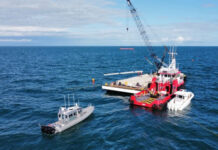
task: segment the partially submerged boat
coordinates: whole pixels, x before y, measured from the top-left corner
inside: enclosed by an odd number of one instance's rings
[[[176,111],[178,110],[182,110],[190,104],[191,100],[194,96],[195,95],[191,92],[189,92],[185,90],[182,90],[175,92],[175,97],[167,104],[167,108],[170,110]]]
[[[130,97],[130,102],[131,104],[150,108],[157,109],[161,109],[166,105],[168,101],[174,97],[174,93],[182,88],[184,84],[185,80],[185,76],[176,66],[175,52],[171,51],[173,52],[168,53],[171,55],[171,62],[167,67],[163,66],[159,69],[155,76],[152,78],[152,82],[149,84],[147,89],[142,91],[135,94]]]
[[[41,131],[44,133],[49,134],[55,134],[63,131],[75,125],[89,117],[93,112],[94,110],[94,106],[90,105],[85,108],[80,107],[76,102],[74,106],[62,107],[59,108],[58,116],[58,120],[57,122],[46,125],[42,125],[41,127]]]

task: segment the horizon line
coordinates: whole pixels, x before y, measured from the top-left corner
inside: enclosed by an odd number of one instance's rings
[[[148,47],[146,46],[139,46],[137,45],[138,46],[134,45],[130,46],[125,46],[109,45],[0,45],[0,47]],[[183,45],[179,45],[174,47],[218,47],[218,45],[214,46],[216,45],[213,46],[209,45],[210,46],[206,45],[201,45],[203,46],[197,45],[187,45],[181,46]],[[164,46],[163,45],[158,45],[154,46],[151,47],[162,47]],[[170,45],[164,45],[165,46],[170,47],[172,46]]]

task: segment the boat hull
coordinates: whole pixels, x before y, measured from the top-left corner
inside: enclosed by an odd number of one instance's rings
[[[151,103],[151,101],[145,102],[140,101],[136,100],[136,96],[132,95],[130,98],[130,103],[131,105],[135,105],[143,107],[151,108],[155,110],[162,110],[164,107],[165,109],[165,107],[167,103],[173,96],[174,95],[171,95],[167,96],[162,99],[155,99],[155,97],[152,101]]]
[[[87,118],[92,114],[94,110],[94,106],[89,106],[85,108],[84,108],[80,116],[78,117],[77,117],[71,121],[65,122],[63,122],[59,121],[49,125],[43,126],[41,126],[41,130],[43,133],[50,134],[54,134],[65,131],[67,129],[79,123]]]
[[[61,132],[79,123],[87,118],[92,114],[94,110],[94,106],[90,106],[88,107],[83,109],[83,114],[79,117],[78,117],[72,121],[68,122],[68,123],[63,125],[62,123],[62,126],[58,126],[56,129],[56,133]]]
[[[189,98],[182,101],[179,101],[179,102],[175,99],[177,98],[172,99],[167,105],[167,108],[170,110],[175,111],[179,110],[180,111],[187,107],[190,103],[192,98],[194,97],[194,95],[192,92],[191,95]]]

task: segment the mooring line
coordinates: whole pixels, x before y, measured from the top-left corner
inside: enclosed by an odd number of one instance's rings
[[[68,90],[79,90],[83,89],[94,88],[101,87],[101,84],[97,85],[87,86],[82,86],[78,87],[68,88]]]

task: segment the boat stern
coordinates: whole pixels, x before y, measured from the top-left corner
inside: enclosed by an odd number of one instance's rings
[[[55,127],[47,125],[42,125],[41,128],[41,132],[47,134],[55,134],[55,130],[56,132]]]

